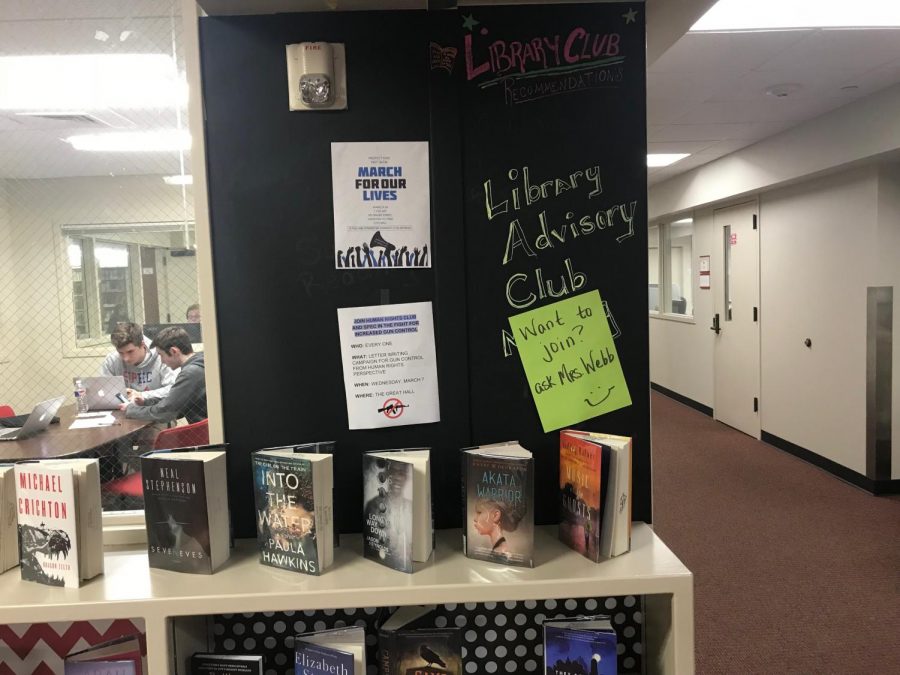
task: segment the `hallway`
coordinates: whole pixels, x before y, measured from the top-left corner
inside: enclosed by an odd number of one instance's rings
[[[657,392],[651,392],[655,530],[695,575],[697,673],[701,675],[724,673],[830,673],[870,675],[900,671],[900,497],[874,497],[805,462],[721,424]]]

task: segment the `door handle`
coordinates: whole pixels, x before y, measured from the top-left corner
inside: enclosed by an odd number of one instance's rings
[[[721,331],[720,322],[720,314],[716,313],[713,318],[713,324],[709,329],[712,330],[718,335]]]

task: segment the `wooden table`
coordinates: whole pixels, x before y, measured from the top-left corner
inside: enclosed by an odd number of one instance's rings
[[[75,417],[75,405],[71,404],[62,407],[58,412],[60,423],[51,425],[47,430],[24,440],[0,442],[0,461],[8,461],[28,459],[44,459],[80,456],[101,456],[111,453],[115,446],[115,442],[133,434],[150,425],[150,421],[126,419],[123,412],[117,410],[112,412],[118,423],[114,426],[84,429],[68,429]]]

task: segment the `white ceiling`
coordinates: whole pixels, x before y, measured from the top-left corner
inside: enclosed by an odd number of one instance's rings
[[[692,153],[689,157],[669,167],[649,169],[649,181],[651,185],[694,168],[894,84],[900,81],[900,29],[874,29],[866,30],[797,30],[770,32],[721,33],[687,33],[648,68],[648,151],[662,153]],[[797,91],[782,99],[765,93],[767,89],[780,84],[800,85]]]
[[[804,30],[769,32],[684,34],[715,0],[648,0],[648,139],[650,152],[688,152],[691,156],[669,167],[649,169],[651,185],[727,154],[900,81],[900,30]],[[173,31],[181,44],[180,0],[0,0],[0,55],[88,53],[173,53]],[[40,178],[82,175],[178,174],[183,159],[175,153],[94,153],[75,151],[59,139],[75,134],[103,130],[103,125],[18,117],[7,111],[0,111],[0,176],[12,178]],[[349,8],[360,0],[240,0],[201,0],[208,10],[234,12],[264,6],[269,10]],[[177,122],[175,109],[95,111],[100,118],[137,129],[173,127]],[[782,99],[765,94],[766,88],[781,84],[801,85],[797,91]],[[426,0],[392,0],[401,7],[426,6]],[[369,8],[393,1],[364,0]],[[462,4],[485,4],[491,0],[466,1]]]

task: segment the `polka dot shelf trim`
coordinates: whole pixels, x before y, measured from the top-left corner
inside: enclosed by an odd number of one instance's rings
[[[542,673],[543,669],[543,634],[541,626],[544,620],[568,616],[602,614],[609,615],[618,638],[618,673],[623,674],[643,673],[643,600],[639,595],[603,598],[556,599],[437,605],[433,620],[438,627],[457,626],[461,629],[463,669],[466,674]],[[366,629],[367,675],[377,675],[377,625],[382,609],[356,608],[214,615],[212,619],[214,651],[221,653],[245,653],[262,654],[265,658],[265,675],[293,675],[293,643],[295,634],[353,625],[362,626]]]

